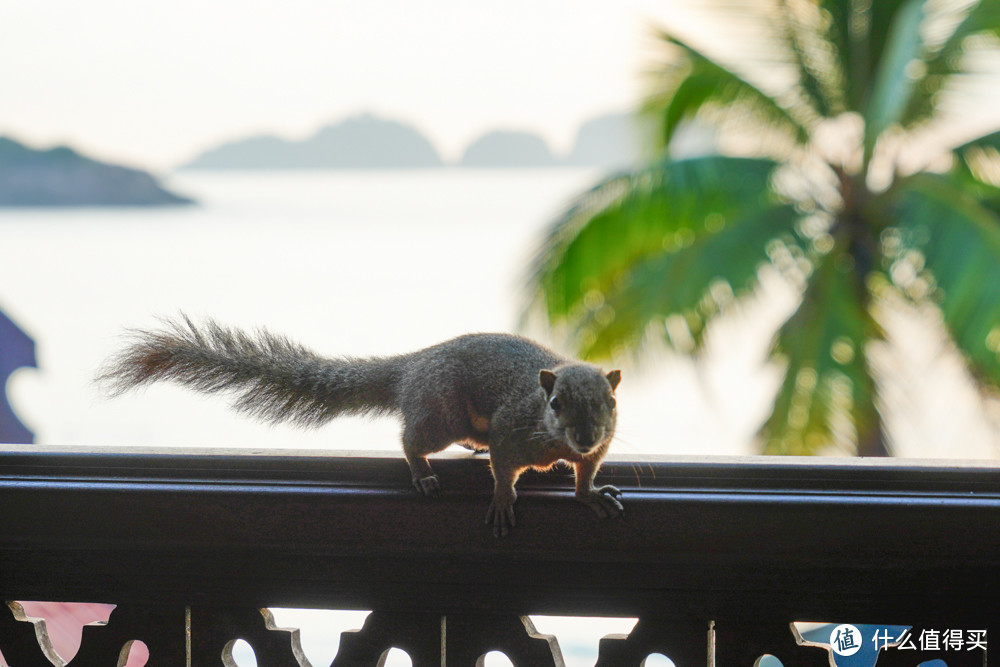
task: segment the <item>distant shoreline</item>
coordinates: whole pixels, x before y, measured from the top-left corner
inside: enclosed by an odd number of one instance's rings
[[[399,173],[474,172],[534,171],[599,169],[599,166],[558,162],[546,165],[506,165],[472,166],[455,163],[446,163],[438,166],[412,167],[302,167],[244,166],[196,167],[182,166],[162,172],[166,178],[174,174],[201,174],[222,173],[245,174],[259,173],[263,174],[300,173],[367,173],[390,172]]]
[[[192,199],[169,191],[150,173],[142,170],[97,161],[84,156],[65,146],[42,150],[34,149],[10,138],[0,137],[0,208],[140,207],[190,205],[196,203]]]
[[[572,149],[564,155],[555,155],[542,137],[530,132],[506,130],[489,131],[470,143],[458,161],[446,162],[429,139],[414,127],[398,121],[380,118],[370,114],[354,116],[322,128],[310,137],[302,140],[287,140],[274,135],[260,135],[233,140],[207,149],[174,171],[203,170],[369,170],[392,169],[487,168],[624,167],[637,164],[641,153],[641,134],[631,114],[620,113],[604,115],[586,122],[580,128]]]
[[[299,142],[268,135],[240,139],[213,147],[168,173],[199,172],[236,172],[240,173],[350,171],[360,172],[461,170],[471,171],[578,168],[620,169],[639,163],[642,142],[633,117],[628,114],[608,114],[583,123],[571,150],[561,155],[554,154],[542,137],[529,132],[505,130],[489,131],[470,143],[458,161],[444,161],[431,141],[416,129],[404,123],[363,113],[322,128],[312,136]],[[192,198],[170,191],[149,171],[94,160],[66,146],[35,150],[11,138],[0,137],[0,208],[63,207],[142,207],[190,205],[196,203]]]

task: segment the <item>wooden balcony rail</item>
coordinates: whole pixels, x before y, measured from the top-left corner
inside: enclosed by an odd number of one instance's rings
[[[306,665],[293,633],[268,629],[267,606],[374,610],[360,632],[344,633],[334,665],[376,665],[391,645],[407,651],[415,666],[475,666],[485,652],[501,649],[518,667],[562,664],[556,640],[533,633],[527,614],[639,617],[630,636],[603,638],[597,665],[636,667],[651,653],[664,653],[678,666],[752,667],[762,654],[776,655],[785,666],[861,665],[822,646],[800,645],[789,624],[800,621],[906,626],[913,641],[924,632],[960,632],[964,643],[886,647],[877,656],[879,666],[913,666],[937,658],[949,666],[985,665],[987,636],[1000,636],[1000,466],[927,461],[767,458],[641,458],[609,461],[598,480],[621,488],[627,513],[620,520],[601,520],[573,500],[570,470],[527,474],[519,484],[516,530],[499,540],[484,523],[492,485],[487,459],[462,455],[434,461],[444,490],[440,498],[421,498],[411,488],[407,467],[399,454],[50,448],[31,446],[0,447],[0,593],[3,599],[104,602],[118,604],[106,626],[86,627],[80,650],[70,665],[115,665],[126,642],[139,639],[149,647],[149,666],[221,665],[234,638],[249,641],[261,667]],[[13,667],[50,666],[32,624],[16,620],[17,604],[0,609],[0,649]]]

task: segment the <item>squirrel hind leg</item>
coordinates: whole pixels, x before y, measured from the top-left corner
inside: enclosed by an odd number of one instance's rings
[[[427,497],[435,497],[439,495],[441,486],[439,477],[435,474],[431,474],[420,478],[413,477],[413,483],[418,492]]]
[[[424,496],[433,497],[438,495],[440,491],[440,480],[433,471],[425,456],[412,456],[404,450],[411,473],[413,486]]]
[[[404,428],[403,439],[403,451],[410,470],[414,487],[424,496],[437,496],[440,491],[440,480],[433,471],[427,459],[428,455],[442,450],[449,446],[453,440],[445,437],[434,437],[434,433],[428,433],[408,423]]]

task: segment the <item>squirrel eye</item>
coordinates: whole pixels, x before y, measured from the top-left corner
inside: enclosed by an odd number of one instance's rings
[[[616,400],[613,396],[609,398],[609,407],[613,409],[614,408],[616,407]]]
[[[558,413],[561,410],[562,406],[561,402],[558,397],[555,396],[550,399],[549,405],[553,411]]]

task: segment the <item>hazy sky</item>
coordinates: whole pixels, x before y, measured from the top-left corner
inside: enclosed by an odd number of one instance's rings
[[[0,24],[0,132],[42,146],[65,141],[97,156],[155,168],[173,167],[214,142],[268,131],[297,139],[328,123],[365,110],[411,122],[434,141],[447,158],[453,158],[482,132],[499,127],[542,132],[555,150],[566,150],[581,122],[599,113],[630,109],[641,95],[641,72],[650,50],[650,27],[665,3],[639,0],[422,0],[418,3],[401,0],[174,0],[165,3],[136,0],[12,0],[5,3]]]

